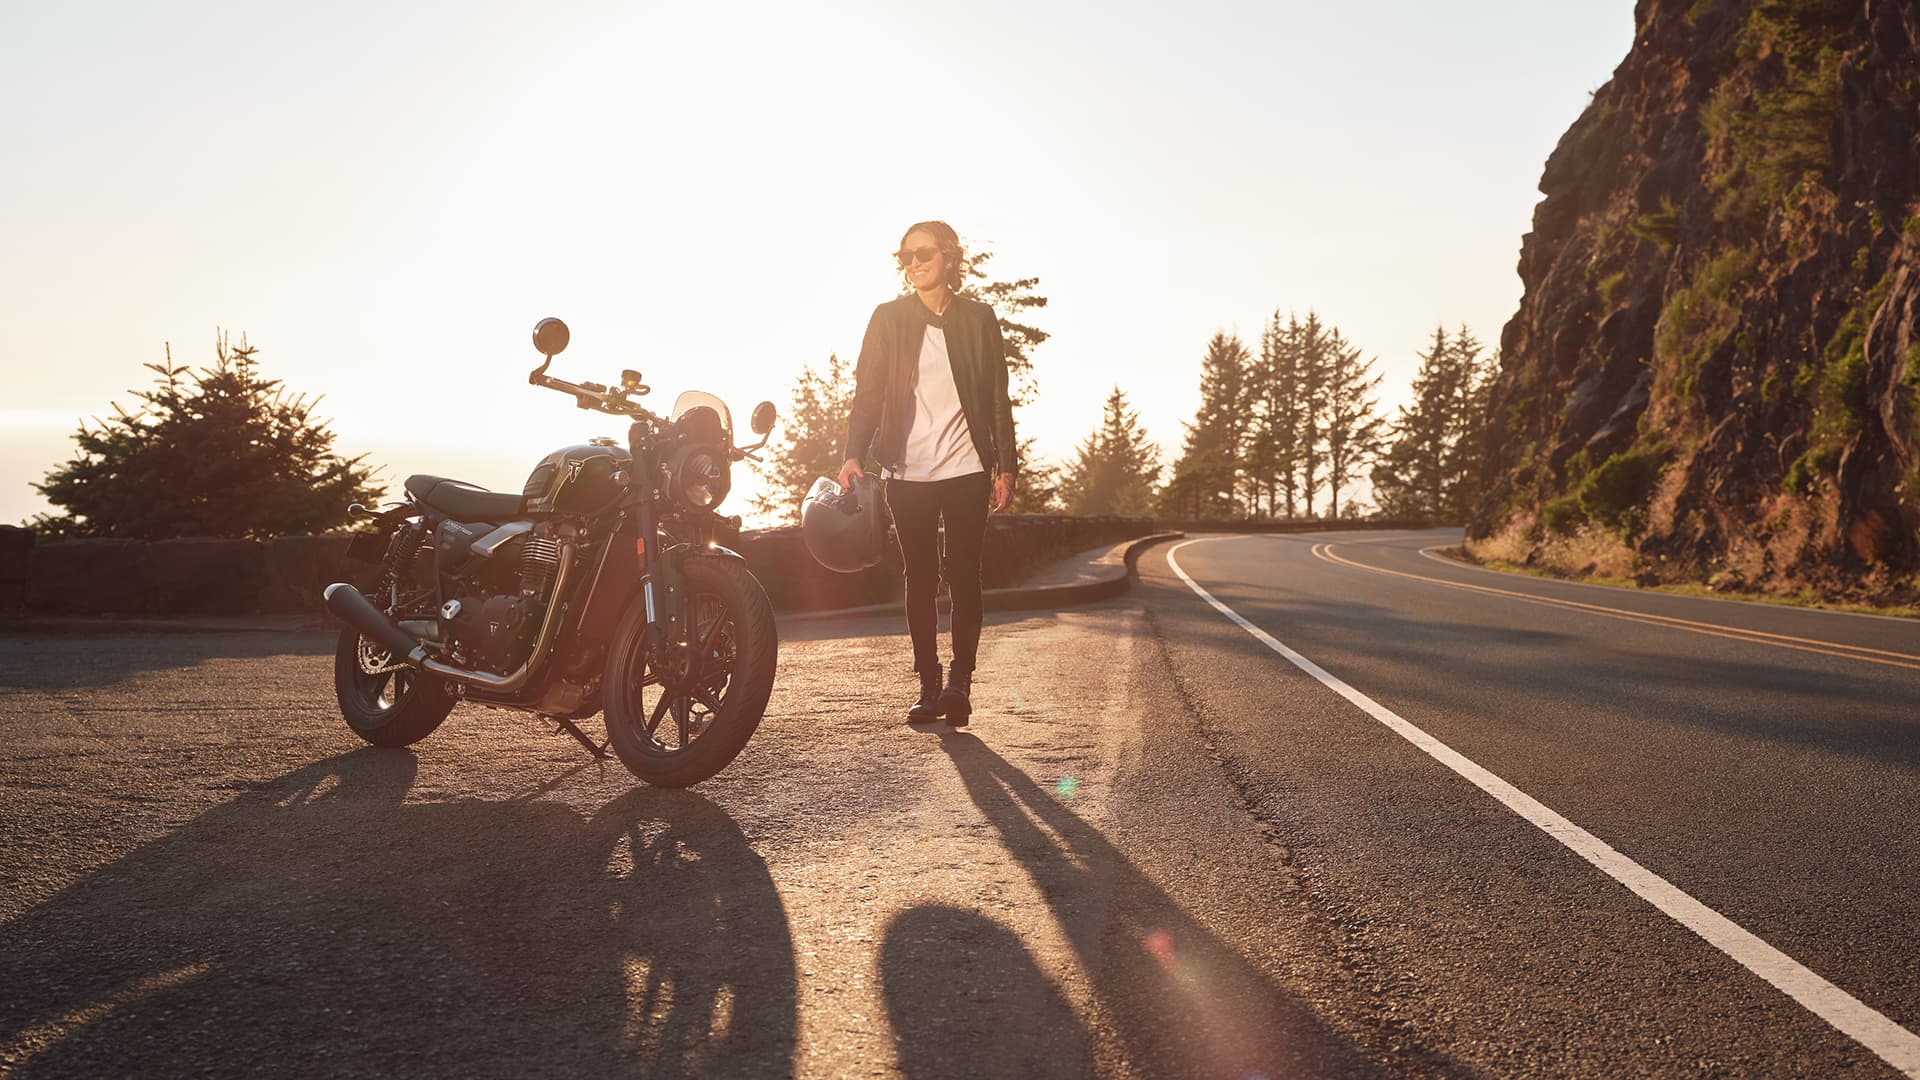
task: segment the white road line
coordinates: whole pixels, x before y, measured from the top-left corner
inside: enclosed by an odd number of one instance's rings
[[[1357,690],[1248,621],[1212,595],[1181,568],[1174,556],[1185,547],[1217,537],[1204,537],[1181,542],[1167,551],[1168,565],[1195,593],[1275,652],[1553,838],[1909,1077],[1920,1078],[1920,1038],[1575,824]]]

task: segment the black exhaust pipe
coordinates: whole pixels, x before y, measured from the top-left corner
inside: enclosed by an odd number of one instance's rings
[[[404,658],[406,662],[417,665],[427,659],[427,653],[419,641],[405,631],[376,607],[352,585],[347,583],[335,583],[328,586],[323,593],[326,608],[334,615],[356,629],[368,639],[388,649],[394,656]]]

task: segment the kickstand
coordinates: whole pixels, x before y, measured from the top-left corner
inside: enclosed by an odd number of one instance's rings
[[[605,743],[597,744],[578,727],[572,720],[562,717],[548,716],[544,718],[559,725],[555,733],[563,731],[569,734],[579,742],[597,759],[603,759],[607,756]]]

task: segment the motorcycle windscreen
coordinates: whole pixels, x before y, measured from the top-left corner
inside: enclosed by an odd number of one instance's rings
[[[686,391],[678,396],[668,419],[675,422],[697,409],[705,408],[712,410],[722,430],[730,442],[733,430],[729,410],[722,400],[713,394],[700,391]]]

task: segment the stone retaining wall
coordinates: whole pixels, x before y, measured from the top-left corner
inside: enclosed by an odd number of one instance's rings
[[[294,536],[265,541],[187,538],[161,541],[75,540],[36,543],[31,530],[0,525],[0,610],[27,610],[51,614],[282,614],[320,611],[322,588],[334,581],[363,579],[368,568],[345,558],[345,536]],[[996,515],[990,519],[982,557],[985,588],[1019,584],[1038,569],[1067,555],[1168,529],[1187,531],[1305,532],[1334,528],[1426,528],[1427,522],[1216,521],[1158,522],[1142,518]],[[879,565],[857,574],[838,574],[821,568],[806,551],[797,527],[744,532],[737,547],[768,591],[777,611],[821,610],[889,602],[901,596],[902,571],[894,544]]]
[[[347,538],[338,536],[294,536],[265,541],[192,538],[157,541],[99,539],[36,542],[30,530],[0,526],[0,607],[50,614],[278,614],[320,611],[322,589],[331,581],[362,580],[368,567],[345,558]],[[892,544],[883,563],[859,574],[842,575],[823,569],[807,554],[797,527],[744,532],[737,547],[767,589],[778,611],[817,610],[889,601],[901,595],[901,566]],[[982,557],[984,582],[989,588],[1018,583],[1041,566],[1075,552],[1147,534],[1152,524],[1143,519],[1010,515],[991,518]]]

